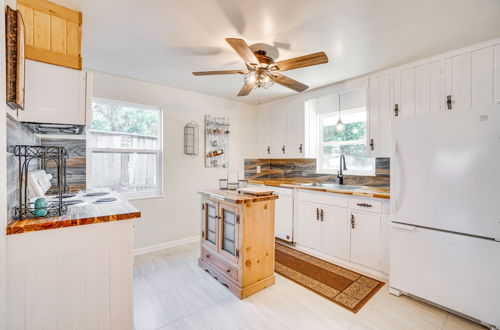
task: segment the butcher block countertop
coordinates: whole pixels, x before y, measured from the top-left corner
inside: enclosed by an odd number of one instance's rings
[[[323,186],[315,186],[310,184],[315,184],[314,182],[306,181],[299,181],[283,179],[264,179],[262,180],[249,180],[249,183],[254,184],[263,184],[269,186],[310,190],[325,192],[338,193],[347,195],[377,198],[390,199],[390,188],[383,186],[379,187],[375,186],[356,186],[360,188],[352,190],[348,184],[344,186],[348,189],[344,189],[340,186],[326,184]]]
[[[259,202],[269,200],[274,200],[280,198],[276,195],[258,196],[247,194],[241,194],[234,190],[209,189],[201,190],[198,193],[209,197],[223,201],[229,202],[237,204],[244,204],[248,203]]]
[[[7,235],[61,228],[66,227],[86,225],[107,222],[133,219],[141,217],[141,212],[138,210],[119,194],[108,190],[99,190],[107,195],[99,196],[83,196],[89,192],[81,191],[76,196],[69,198],[63,200],[67,201],[76,200],[81,200],[84,202],[79,204],[68,206],[68,211],[64,216],[21,220],[13,220],[7,226]],[[95,203],[95,201],[104,198],[115,198],[115,201],[104,203]]]

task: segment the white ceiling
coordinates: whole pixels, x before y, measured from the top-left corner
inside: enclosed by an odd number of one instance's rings
[[[255,90],[247,97],[236,97],[244,78],[238,75],[194,77],[190,72],[195,71],[244,68],[243,63],[225,41],[225,37],[242,37],[250,44],[261,42],[278,46],[280,60],[325,50],[330,60],[329,64],[289,71],[287,75],[315,88],[474,43],[500,36],[500,0],[245,0],[53,0],[59,4],[83,11],[83,61],[86,68],[256,104],[295,94],[296,93],[276,84],[268,90]]]

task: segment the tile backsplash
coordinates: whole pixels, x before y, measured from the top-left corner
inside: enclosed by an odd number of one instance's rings
[[[250,180],[269,179],[282,179],[296,181],[319,182],[336,182],[337,179],[335,174],[328,174],[316,173],[316,159],[299,158],[297,159],[245,159],[245,178]],[[357,185],[380,186],[389,186],[390,182],[390,158],[376,158],[376,172],[375,176],[361,176],[345,175],[344,180],[345,184]],[[260,166],[260,173],[257,173],[257,166]]]
[[[16,145],[39,145],[40,141],[31,129],[7,115],[7,162],[7,203],[9,214],[9,219],[12,219],[13,215],[13,208],[19,204],[19,171],[18,158],[12,154],[12,147]],[[39,162],[30,162],[30,170],[35,170],[39,168]]]

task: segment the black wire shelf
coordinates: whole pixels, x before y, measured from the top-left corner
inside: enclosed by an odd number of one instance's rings
[[[66,168],[67,152],[65,147],[32,145],[17,145],[12,147],[13,154],[18,157],[19,165],[19,205],[14,208],[14,218],[18,220],[25,219],[48,217],[61,216],[67,213],[67,206],[62,199],[63,194],[67,191],[66,178]],[[41,169],[46,170],[49,163],[54,163],[56,168],[57,178],[57,185],[50,188],[48,192],[57,194],[57,200],[48,202],[47,206],[43,208],[37,208],[41,211],[36,212],[34,203],[28,201],[28,178],[30,163],[34,160],[39,160]]]

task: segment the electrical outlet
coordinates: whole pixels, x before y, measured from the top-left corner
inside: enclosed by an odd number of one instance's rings
[[[259,174],[261,173],[261,166],[256,166],[256,173]]]

